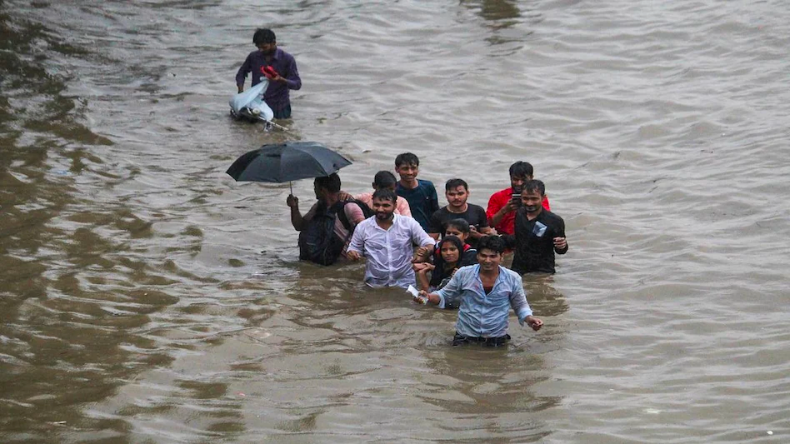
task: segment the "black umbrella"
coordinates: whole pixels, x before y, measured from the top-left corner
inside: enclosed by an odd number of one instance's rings
[[[247,153],[238,158],[226,172],[237,181],[249,181],[281,183],[301,179],[327,176],[352,163],[339,154],[316,142],[286,142],[281,144],[267,145]]]

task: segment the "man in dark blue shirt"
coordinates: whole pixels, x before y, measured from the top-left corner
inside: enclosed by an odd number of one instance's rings
[[[427,180],[417,179],[419,171],[419,159],[414,153],[402,153],[395,158],[395,168],[401,180],[396,185],[397,195],[402,197],[408,201],[412,216],[423,228],[427,232],[430,228],[430,216],[439,209],[437,192],[433,183]]]
[[[252,73],[252,87],[261,82],[261,77],[265,76],[269,81],[269,85],[264,94],[264,100],[274,113],[274,119],[290,119],[291,113],[289,90],[299,90],[302,84],[294,57],[281,49],[277,47],[275,33],[269,29],[257,29],[253,37],[253,42],[258,49],[250,53],[238,71],[236,77],[236,81],[239,93],[243,92],[245,81],[248,73]]]

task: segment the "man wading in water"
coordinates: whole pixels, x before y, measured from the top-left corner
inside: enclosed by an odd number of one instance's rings
[[[501,266],[505,245],[504,241],[497,236],[485,236],[478,242],[477,265],[460,268],[445,287],[434,293],[420,292],[420,297],[415,297],[415,302],[424,297],[429,302],[443,308],[447,305],[457,305],[457,299],[461,300],[453,346],[471,343],[477,343],[492,347],[504,345],[511,337],[507,334],[509,308],[513,308],[517,315],[521,326],[525,323],[537,332],[543,325],[542,320],[533,316],[527,300],[520,275]]]
[[[264,94],[264,101],[272,109],[275,119],[287,119],[291,117],[291,110],[289,94],[289,90],[299,90],[302,85],[294,57],[277,46],[275,33],[269,29],[257,29],[253,37],[253,42],[258,49],[250,53],[238,71],[236,77],[236,81],[239,93],[243,92],[245,80],[248,73],[252,73],[252,80],[251,87],[261,83],[261,77],[265,76],[270,82]]]

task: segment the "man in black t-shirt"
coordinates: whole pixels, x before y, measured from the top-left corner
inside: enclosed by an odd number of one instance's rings
[[[464,180],[455,178],[447,181],[445,195],[448,202],[448,205],[433,213],[430,219],[430,227],[428,232],[434,239],[438,239],[440,235],[445,232],[446,224],[451,220],[460,218],[469,222],[470,228],[470,236],[467,241],[474,249],[479,238],[489,234],[493,234],[492,230],[489,226],[487,216],[484,208],[467,202],[469,196],[468,185]]]
[[[534,272],[555,274],[555,254],[565,254],[569,248],[565,235],[565,227],[563,219],[559,216],[543,208],[542,203],[546,188],[541,180],[528,180],[522,187],[522,207],[517,210],[515,217],[515,236],[507,235],[508,245],[516,250],[511,269],[520,274]]]

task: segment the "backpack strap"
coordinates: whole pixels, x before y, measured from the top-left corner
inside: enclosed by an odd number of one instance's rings
[[[328,213],[336,215],[339,219],[347,231],[351,232],[352,230],[351,222],[349,221],[347,216],[344,210],[345,205],[350,202],[355,202],[353,201],[339,201],[334,204],[328,209]]]
[[[349,220],[344,210],[345,205],[349,203],[353,203],[357,205],[362,212],[364,217],[367,218],[375,214],[365,203],[356,199],[351,199],[344,201],[340,201],[334,204],[329,210],[330,213],[336,214],[347,231],[352,232],[355,227]]]

